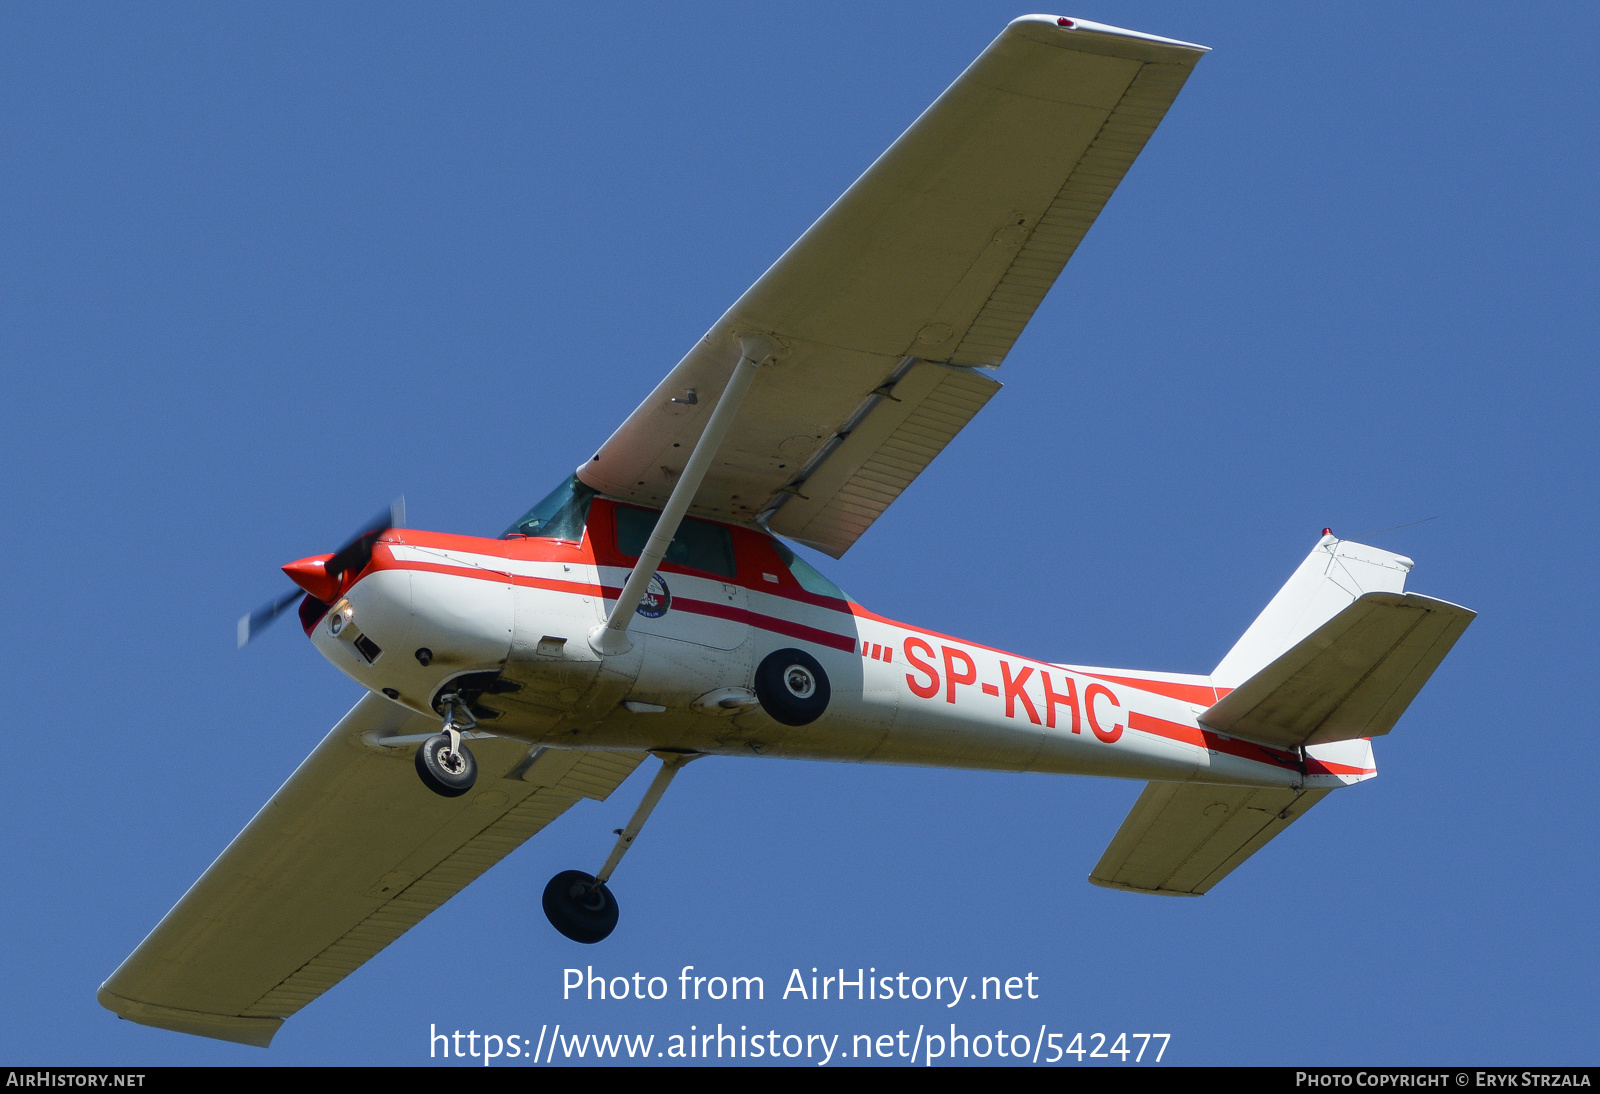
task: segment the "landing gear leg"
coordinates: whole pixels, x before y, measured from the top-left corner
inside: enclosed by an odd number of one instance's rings
[[[618,840],[597,876],[571,870],[557,874],[546,886],[542,900],[543,908],[552,925],[565,936],[580,943],[595,944],[610,935],[618,920],[618,905],[606,883],[679,770],[700,754],[658,752],[662,764],[637,809],[625,828],[618,831]]]
[[[420,779],[430,790],[444,797],[456,797],[467,793],[475,783],[477,768],[474,756],[462,743],[462,730],[474,728],[476,723],[457,695],[452,694],[443,697],[446,719],[441,732],[423,742],[416,753],[415,764]]]

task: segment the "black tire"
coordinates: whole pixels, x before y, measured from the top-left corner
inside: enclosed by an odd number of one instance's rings
[[[617,902],[607,887],[592,876],[580,871],[570,870],[556,874],[545,887],[542,902],[545,913],[552,925],[564,936],[579,943],[594,944],[608,937],[617,924],[619,913]]]
[[[769,654],[756,670],[754,688],[763,709],[775,720],[785,725],[796,726],[806,725],[821,717],[827,708],[831,695],[830,685],[825,672],[815,658],[798,649],[782,649]]]
[[[457,754],[450,753],[450,737],[443,732],[424,741],[417,751],[415,758],[416,770],[423,783],[435,793],[445,797],[458,797],[468,792],[475,783],[477,772],[476,760],[464,743]]]

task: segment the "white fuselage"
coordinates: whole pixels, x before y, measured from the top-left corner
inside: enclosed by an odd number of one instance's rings
[[[469,673],[495,682],[473,702],[480,730],[544,746],[637,751],[646,749],[1271,786],[1339,786],[1367,775],[1354,767],[1307,770],[1294,753],[1218,736],[1196,720],[1218,695],[1206,678],[1069,667],[1033,660],[888,620],[846,601],[825,602],[689,573],[663,573],[671,591],[668,607],[655,618],[639,615],[630,626],[631,651],[602,659],[586,641],[627,577],[627,567],[507,557],[487,552],[426,543],[427,534],[406,532],[377,547],[374,567],[346,592],[350,621],[335,637],[326,618],[310,630],[314,643],[337,667],[368,687],[418,711],[433,712],[436,695]],[[757,705],[723,709],[703,701],[721,692],[747,695],[756,666],[772,651],[793,648],[811,654],[827,674],[832,694],[825,715],[804,726],[781,725]],[[382,651],[370,662],[354,638],[361,634]]]

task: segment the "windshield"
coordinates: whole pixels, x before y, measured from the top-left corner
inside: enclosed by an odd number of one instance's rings
[[[806,562],[780,541],[775,539],[771,542],[796,580],[805,591],[818,595],[849,601],[852,599],[841,589]]]
[[[515,535],[581,541],[590,504],[596,491],[581,483],[574,474],[552,492],[503,533],[502,539]]]

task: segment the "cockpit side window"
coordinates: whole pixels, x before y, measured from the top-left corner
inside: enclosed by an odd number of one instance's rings
[[[581,541],[589,509],[596,492],[581,482],[574,474],[552,492],[503,533],[502,538],[508,538],[514,535],[531,537]]]
[[[780,541],[774,539],[771,543],[802,589],[813,594],[848,601],[852,600],[845,592],[806,562]]]
[[[738,575],[731,533],[725,526],[692,518],[683,518],[665,556],[665,562],[733,579]],[[657,512],[619,505],[615,510],[618,550],[623,554],[635,558],[639,557],[659,517]]]

